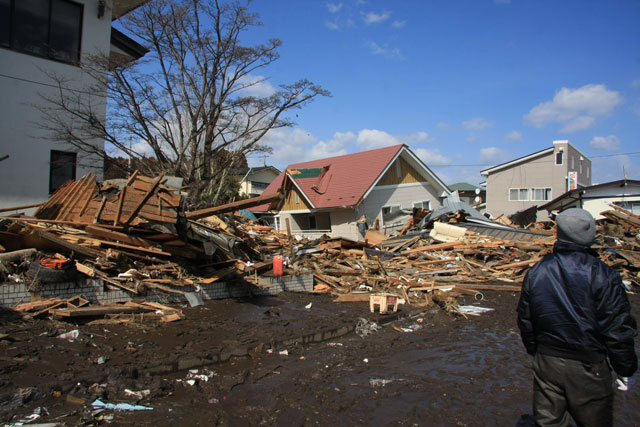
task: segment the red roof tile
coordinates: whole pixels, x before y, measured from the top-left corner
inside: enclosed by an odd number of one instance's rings
[[[304,194],[315,208],[326,208],[356,205],[405,145],[397,145],[389,147],[340,156],[299,163],[290,165],[264,190],[263,195],[274,194],[281,186],[287,170]],[[290,171],[298,169],[310,169],[312,168],[323,168],[321,175],[304,178],[298,178]],[[252,211],[263,212],[268,209],[268,205],[261,205],[251,209]]]

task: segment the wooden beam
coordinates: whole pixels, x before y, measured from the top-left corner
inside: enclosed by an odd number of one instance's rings
[[[155,179],[148,191],[144,194],[142,198],[131,212],[128,218],[123,222],[126,227],[131,221],[138,213],[142,207],[149,199],[157,188],[161,181],[164,176],[164,171]]]
[[[266,196],[261,196],[244,200],[213,207],[186,213],[186,217],[192,220],[206,217],[212,215],[220,214],[234,211],[239,209],[243,209],[261,205],[261,204],[270,203],[282,199],[282,193],[278,192],[274,194]]]
[[[39,204],[34,204],[28,205],[18,206],[6,208],[2,208],[0,209],[0,213],[13,211],[17,210],[21,210],[31,208],[38,207],[42,205],[42,203],[37,203]]]

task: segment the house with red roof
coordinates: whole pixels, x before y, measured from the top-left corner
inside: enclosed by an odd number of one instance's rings
[[[441,207],[441,201],[452,192],[405,144],[289,165],[264,191],[262,195],[270,195],[280,191],[284,196],[279,202],[255,207],[249,210],[266,219],[278,230],[284,230],[288,221],[292,233],[314,238],[325,234],[330,236],[361,240],[367,227],[372,228],[377,222],[384,233],[390,235],[403,227],[414,208],[435,209]]]

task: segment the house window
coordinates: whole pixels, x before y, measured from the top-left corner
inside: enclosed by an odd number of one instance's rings
[[[251,185],[252,191],[262,191],[267,188],[268,184],[266,183],[259,182],[255,181],[251,181]]]
[[[529,189],[527,188],[513,188],[509,190],[509,200],[512,201],[528,201],[529,199]]]
[[[66,0],[0,0],[0,46],[25,53],[45,58],[57,60],[69,63],[78,63],[80,58],[80,45],[82,26],[83,5]]]
[[[589,168],[587,165],[586,170],[586,175],[588,179],[589,177]]]
[[[52,194],[65,183],[70,180],[75,180],[76,176],[76,153],[52,150],[50,157],[50,168],[49,193]]]
[[[574,164],[574,158],[572,155],[571,160],[571,168],[572,170],[575,169]]]
[[[295,204],[299,204],[300,202],[299,196],[297,192],[293,193],[295,194]]]
[[[314,215],[309,215],[308,217],[309,229],[311,230],[315,230],[317,229],[317,225],[316,216]]]
[[[419,208],[429,210],[431,209],[430,202],[430,200],[426,200],[428,201],[413,202],[413,207],[415,208]]]
[[[281,225],[280,221],[280,217],[279,216],[275,216],[274,219],[274,226],[275,230],[279,230],[281,229],[280,225]]]
[[[552,199],[552,189],[550,188],[532,188],[531,191],[532,201],[547,201]]]
[[[556,165],[562,165],[563,163],[563,151],[560,151],[556,152]]]
[[[401,205],[392,205],[390,206],[385,206],[381,208],[383,223],[386,226],[392,225],[397,217],[401,214]]]

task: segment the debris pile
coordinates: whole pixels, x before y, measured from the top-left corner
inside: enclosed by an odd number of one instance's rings
[[[268,287],[272,283],[264,277],[273,276],[274,258],[283,259],[283,275],[313,274],[315,291],[335,294],[337,302],[352,301],[369,302],[370,295],[382,293],[398,297],[405,303],[415,305],[436,304],[455,312],[454,296],[467,294],[482,299],[481,291],[494,289],[517,291],[528,269],[552,250],[555,238],[554,225],[531,224],[521,229],[490,220],[459,201],[438,211],[417,210],[398,236],[388,237],[374,229],[368,231],[363,241],[327,237],[311,240],[274,229],[239,213],[241,209],[277,200],[281,195],[256,198],[192,212],[185,211],[179,186],[170,186],[163,175],[151,179],[136,172],[128,180],[117,183],[100,183],[91,175],[64,185],[35,213],[35,217],[5,217],[0,220],[0,241],[6,253],[0,254],[3,281],[35,281],[40,273],[33,273],[33,263],[16,254],[33,256],[36,249],[58,259],[72,258],[80,273],[136,295],[144,295],[146,289],[183,293],[181,287],[218,281],[243,281],[253,286]],[[607,219],[598,223],[598,239],[594,247],[605,262],[619,270],[627,284],[636,284],[640,273],[640,217],[613,205],[611,210],[602,213]],[[86,299],[79,296],[70,299],[33,302],[25,307],[35,315],[52,314],[63,316],[64,310],[86,311]],[[155,308],[131,304],[119,314],[126,315]]]

